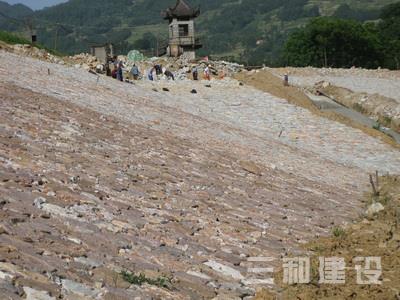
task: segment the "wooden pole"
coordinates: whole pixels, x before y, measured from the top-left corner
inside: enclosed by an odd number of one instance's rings
[[[373,176],[370,174],[369,176],[371,185],[372,187],[374,196],[378,196],[379,194],[377,191],[375,184],[373,180]]]

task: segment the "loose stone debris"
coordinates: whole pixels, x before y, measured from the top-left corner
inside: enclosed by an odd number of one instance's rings
[[[25,293],[26,297],[27,300],[56,300],[56,298],[49,295],[48,292],[44,291],[38,291],[29,287],[24,287],[23,289]]]
[[[231,76],[236,73],[244,70],[244,66],[239,64],[223,61],[210,61],[206,60],[190,61],[184,58],[154,57],[138,62],[129,61],[127,56],[119,55],[116,60],[124,63],[124,78],[129,77],[129,72],[134,64],[138,65],[143,77],[146,77],[148,70],[157,64],[161,65],[173,72],[176,80],[187,80],[190,76],[192,68],[196,66],[200,75],[204,70],[208,66],[213,76],[220,79]],[[4,49],[10,52],[39,59],[45,61],[62,65],[72,66],[75,68],[84,70],[95,74],[98,73],[104,74],[106,67],[104,63],[99,61],[95,56],[87,53],[81,53],[76,55],[61,58],[51,54],[43,49],[39,49],[31,45],[14,45],[0,44],[0,49]],[[49,68],[49,75],[51,74]]]
[[[377,202],[378,203],[374,203],[369,206],[366,212],[366,215],[370,216],[374,216],[373,215],[378,213],[383,210],[384,210],[384,206],[381,203]]]

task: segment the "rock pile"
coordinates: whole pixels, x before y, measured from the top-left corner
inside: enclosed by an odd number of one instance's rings
[[[83,53],[72,56],[70,56],[66,59],[77,68],[82,68],[86,70],[95,70],[101,63],[96,57],[87,53]]]
[[[26,56],[28,56],[47,61],[53,63],[61,64],[65,64],[65,62],[61,58],[54,55],[48,52],[44,49],[40,49],[31,45],[27,44],[21,45],[23,44],[18,44],[14,45],[9,45],[7,50],[14,53]]]
[[[70,65],[76,68],[82,68],[86,70],[96,70],[101,63],[96,57],[91,55],[87,53],[83,53],[72,56],[65,57],[61,57],[54,55],[50,53],[44,49],[40,49],[32,45],[28,44],[21,44],[9,45],[5,43],[0,43],[0,49],[6,50],[6,51],[15,53],[19,55],[29,56],[38,59],[49,62],[64,65]]]
[[[187,60],[183,57],[176,58],[166,57],[154,57],[145,60],[141,62],[137,62],[136,65],[138,65],[141,71],[147,71],[157,64],[161,65],[167,69],[174,73],[175,79],[180,80],[185,80],[190,78],[191,70],[195,67],[197,67],[200,77],[206,67],[209,66],[211,72],[215,78],[231,77],[235,73],[242,71],[244,68],[244,66],[236,63],[232,63],[224,61],[212,61],[200,60],[196,62]],[[119,56],[118,59],[124,62],[127,70],[129,70],[133,66],[133,62],[128,61],[125,56]]]
[[[184,80],[189,78],[191,73],[192,68],[196,66],[200,75],[200,76],[208,65],[214,78],[222,78],[226,76],[230,77],[235,73],[239,72],[244,69],[244,66],[236,63],[232,63],[224,61],[210,61],[202,60],[195,62],[189,60],[183,56],[178,58],[164,57],[157,57],[149,58],[140,62],[136,62],[141,72],[146,75],[149,70],[155,65],[158,64],[174,73],[175,79],[180,80]],[[73,56],[61,57],[56,56],[43,49],[40,49],[31,45],[8,45],[2,42],[0,49],[4,49],[7,51],[26,56],[28,56],[54,63],[73,66],[76,68],[81,68],[88,71],[96,71],[102,74],[105,69],[103,62],[101,62],[93,55],[86,53],[81,53]],[[128,60],[127,56],[121,55],[117,57],[118,61],[122,61],[124,64],[125,76],[127,76],[134,63],[134,62]]]

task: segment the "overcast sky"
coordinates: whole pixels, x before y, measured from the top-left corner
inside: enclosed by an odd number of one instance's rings
[[[2,0],[11,4],[21,3],[26,5],[27,6],[31,7],[31,8],[36,10],[41,8],[46,7],[52,6],[63,2],[67,2],[69,0]]]

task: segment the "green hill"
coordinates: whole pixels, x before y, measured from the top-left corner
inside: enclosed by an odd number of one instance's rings
[[[0,12],[5,15],[10,17],[17,18],[26,16],[33,13],[33,11],[28,7],[22,4],[19,4],[11,5],[3,1],[0,1]]]
[[[200,6],[202,13],[198,19],[196,25],[204,46],[199,52],[200,55],[210,55],[214,57],[237,60],[249,64],[258,64],[265,63],[271,65],[278,64],[282,46],[289,33],[300,26],[304,25],[311,17],[330,15],[348,19],[356,19],[361,21],[374,20],[378,19],[380,9],[385,5],[396,1],[390,0],[338,0],[334,1],[312,0],[188,0],[194,6]],[[38,31],[39,42],[49,47],[55,47],[65,53],[73,53],[87,51],[90,44],[99,43],[110,41],[116,44],[119,52],[124,53],[133,48],[145,50],[151,54],[158,42],[167,39],[167,23],[160,17],[160,12],[169,6],[173,6],[176,0],[112,0],[72,0],[68,2],[33,13]]]
[[[19,29],[21,25],[21,21],[20,20],[25,18],[25,17],[33,14],[33,12],[30,8],[26,6],[21,4],[11,5],[5,2],[0,1],[0,29],[9,31],[13,31]]]

